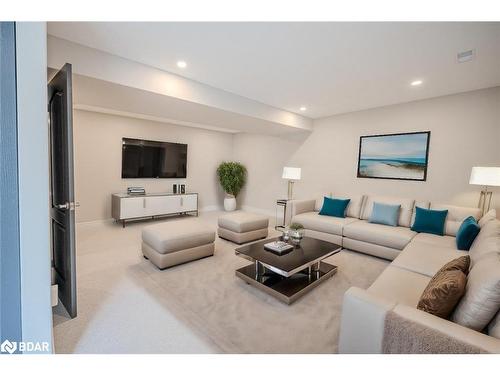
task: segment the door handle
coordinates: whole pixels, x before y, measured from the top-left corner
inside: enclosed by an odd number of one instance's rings
[[[76,207],[80,207],[80,203],[78,202],[67,202],[63,204],[59,204],[55,206],[59,209],[63,209],[67,210],[74,211]]]

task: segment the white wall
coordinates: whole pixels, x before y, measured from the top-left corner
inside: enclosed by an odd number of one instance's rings
[[[216,178],[216,168],[220,162],[232,159],[232,135],[228,133],[199,129],[150,121],[86,111],[74,110],[74,139],[76,200],[81,203],[76,212],[77,222],[111,219],[111,193],[126,192],[127,186],[144,186],[148,193],[163,192],[172,192],[172,183],[185,183],[188,191],[199,192],[199,205],[201,210],[219,208],[223,200],[223,193]],[[123,137],[135,138],[182,143],[188,144],[187,179],[121,179],[121,141]]]
[[[476,206],[480,187],[468,185],[471,166],[500,166],[500,87],[357,112],[316,120],[312,134],[301,140],[289,140],[275,137],[240,134],[234,136],[235,159],[244,163],[249,171],[247,187],[241,196],[243,206],[261,210],[274,210],[275,198],[286,197],[286,182],[281,179],[282,166],[302,167],[302,180],[295,184],[295,198],[310,198],[329,192],[387,194],[471,206]],[[368,179],[356,178],[357,169],[359,137],[363,135],[406,132],[431,130],[427,182]],[[500,210],[500,189],[495,189],[493,206]]]
[[[22,337],[24,341],[40,342],[44,341],[49,343],[49,351],[52,347],[52,313],[50,295],[51,279],[50,275],[49,224],[49,180],[47,102],[46,24],[41,22],[17,22],[16,27],[16,62],[18,131],[19,209],[21,281]]]

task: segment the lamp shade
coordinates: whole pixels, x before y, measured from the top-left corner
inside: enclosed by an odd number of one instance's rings
[[[469,183],[474,185],[491,186],[500,186],[500,167],[473,167],[472,169]]]
[[[294,180],[300,180],[301,178],[301,168],[291,167],[284,167],[283,169],[283,173],[282,177],[283,179]]]

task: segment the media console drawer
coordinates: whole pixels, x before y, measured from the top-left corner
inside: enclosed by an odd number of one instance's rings
[[[112,194],[112,217],[117,221],[121,221],[124,227],[126,220],[145,218],[143,219],[153,218],[157,216],[188,213],[195,213],[198,215],[198,193],[187,193],[185,194],[154,194],[139,196],[133,196],[126,194]]]

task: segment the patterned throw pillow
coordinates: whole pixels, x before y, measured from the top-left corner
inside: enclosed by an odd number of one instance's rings
[[[432,278],[422,294],[416,308],[445,319],[449,317],[464,294],[467,281],[467,275],[470,264],[470,256],[462,256],[444,265]]]

